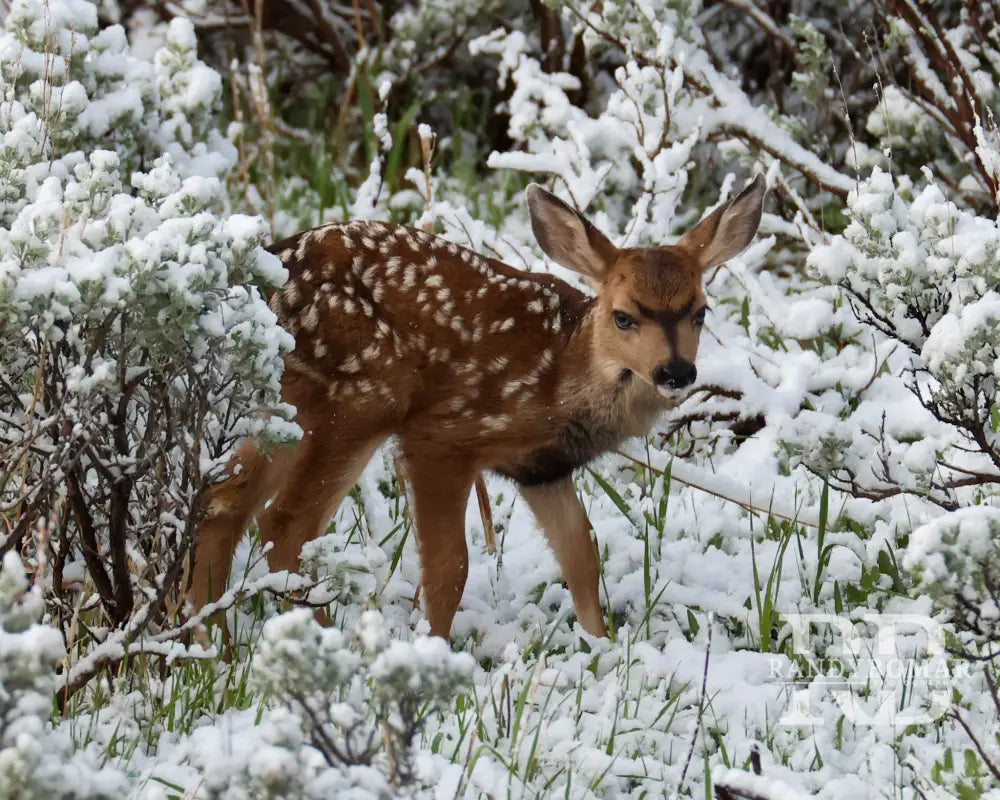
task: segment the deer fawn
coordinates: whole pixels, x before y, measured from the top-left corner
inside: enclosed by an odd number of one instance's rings
[[[470,491],[479,473],[488,470],[513,479],[548,538],[568,585],[579,621],[590,634],[607,635],[598,590],[598,563],[590,523],[572,483],[572,472],[629,437],[642,436],[696,379],[695,359],[706,307],[701,274],[746,249],[760,222],[766,184],[760,175],[735,198],[702,220],[673,246],[620,249],[572,208],[535,184],[526,193],[534,235],[544,252],[558,263],[585,276],[598,291],[594,298],[549,275],[521,271],[419,230],[372,221],[331,224],[292,236],[271,246],[289,270],[289,280],[270,302],[282,323],[296,338],[296,348],[285,359],[284,399],[296,406],[304,438],[268,457],[246,442],[229,465],[229,477],[208,491],[196,546],[191,595],[197,608],[221,595],[236,543],[255,514],[274,496],[259,520],[260,536],[274,547],[267,556],[272,570],[296,570],[301,546],[321,533],[379,444],[396,436],[411,485],[427,618],[433,634],[448,637],[466,582],[469,561],[463,521]]]

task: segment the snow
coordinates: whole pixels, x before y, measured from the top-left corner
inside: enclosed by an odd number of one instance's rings
[[[38,796],[225,797],[387,797],[395,795],[393,738],[418,700],[425,717],[413,738],[414,797],[639,797],[705,793],[709,783],[774,798],[902,796],[938,785],[945,761],[971,751],[963,730],[946,720],[897,725],[896,712],[934,708],[934,685],[894,680],[885,663],[859,657],[835,669],[841,641],[817,621],[804,652],[794,651],[795,615],[822,614],[863,627],[866,613],[901,614],[947,626],[963,647],[985,643],[961,625],[971,617],[990,631],[1000,616],[983,578],[1000,564],[995,480],[964,486],[969,474],[995,475],[996,430],[998,221],[952,198],[972,177],[947,182],[893,168],[880,149],[938,141],[926,114],[901,90],[887,86],[853,153],[858,178],[804,148],[787,120],[749,96],[709,55],[705,31],[716,6],[685,20],[675,3],[588,7],[583,35],[598,64],[586,109],[571,101],[580,78],[541,67],[536,37],[514,24],[473,38],[468,52],[496,69],[513,147],[488,156],[489,167],[542,179],[624,247],[670,243],[759,169],[780,195],[753,246],[705,278],[713,309],[701,338],[698,384],[648,440],[629,443],[576,476],[602,556],[601,592],[614,637],[598,640],[583,632],[544,536],[509,481],[486,478],[501,553],[487,554],[478,504],[468,505],[469,578],[449,643],[426,636],[417,548],[404,500],[393,494],[392,447],[378,452],[325,535],[305,547],[302,575],[266,572],[255,544],[240,542],[230,591],[178,628],[158,627],[154,555],[129,542],[138,609],[122,627],[90,625],[97,601],[78,552],[61,575],[79,600],[73,623],[90,627],[66,647],[41,599],[53,576],[7,552],[0,575],[0,791],[38,781]],[[272,221],[232,210],[266,207],[256,186],[230,195],[237,148],[219,132],[222,76],[198,60],[196,24],[182,17],[134,30],[97,26],[96,7],[83,0],[15,0],[0,40],[0,57],[27,76],[0,104],[0,336],[23,363],[51,346],[63,363],[63,409],[21,385],[1,420],[38,425],[32,453],[89,452],[106,445],[107,410],[123,375],[148,395],[155,360],[136,368],[88,336],[105,324],[112,340],[141,332],[129,346],[196,359],[164,379],[179,399],[209,380],[203,440],[186,455],[185,469],[218,472],[241,435],[291,441],[302,434],[280,397],[282,356],[295,344],[262,298],[289,273],[260,243],[296,218],[285,208]],[[379,149],[343,207],[325,216],[434,221],[453,240],[508,261],[581,283],[541,257],[508,175],[482,177],[473,197],[435,162],[430,197],[418,165],[404,172],[409,186],[390,195],[382,173],[392,144],[395,68],[422,55],[415,39],[396,35],[385,53],[373,129]],[[976,729],[996,733],[995,713],[983,678],[950,661],[952,688]],[[158,511],[137,502],[133,514],[159,536],[182,538],[187,495],[172,495]],[[348,766],[323,750],[320,733],[340,743],[369,732],[376,755]],[[216,611],[227,615],[241,650],[227,666],[202,626]],[[51,32],[61,120],[47,116],[40,41]],[[926,637],[908,634],[897,641],[899,663],[939,666]],[[49,719],[52,695],[100,673],[63,719]],[[331,609],[333,627],[319,627],[310,608],[287,610],[274,597],[288,590]],[[472,11],[421,6],[392,16],[393,31],[448,15]],[[999,174],[995,131],[979,125],[976,151],[989,175]],[[874,727],[854,720],[834,680],[841,673],[865,687],[851,696],[856,714],[882,715]],[[809,219],[846,196],[845,224],[833,235]],[[948,94],[931,64],[908,45],[908,57],[933,91]],[[808,659],[820,660],[820,677],[794,684],[784,678]],[[621,53],[598,33],[610,14],[620,27]],[[106,461],[115,474],[135,467],[130,453]],[[951,37],[970,69],[976,66],[958,28]],[[36,43],[26,49],[10,31],[19,20]],[[293,175],[287,183],[311,199],[312,183]],[[742,770],[757,750],[764,774]],[[151,404],[129,411],[148,426]],[[984,93],[991,90],[986,72],[972,78]],[[164,457],[178,456],[185,430]],[[16,724],[4,727],[11,696]]]

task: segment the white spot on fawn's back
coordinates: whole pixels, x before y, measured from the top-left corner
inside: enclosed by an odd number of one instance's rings
[[[296,305],[300,298],[299,290],[296,282],[293,280],[286,283],[282,289],[281,294],[286,305]]]
[[[486,428],[492,430],[501,430],[509,425],[511,421],[511,416],[504,414],[498,415],[485,415],[480,419],[480,423]]]
[[[521,389],[523,385],[522,381],[518,380],[514,380],[504,386],[501,392],[501,398],[506,399]]]
[[[347,373],[356,373],[360,371],[361,365],[359,358],[355,355],[353,355],[339,365],[338,370]]]
[[[319,319],[318,308],[314,302],[308,308],[301,321],[303,328],[308,331],[314,331],[318,325]]]
[[[487,368],[487,371],[492,374],[496,374],[502,372],[507,367],[510,362],[509,356],[495,356],[490,362]]]
[[[300,236],[296,250],[296,255],[299,260],[303,259],[311,243],[311,232],[306,232]]]

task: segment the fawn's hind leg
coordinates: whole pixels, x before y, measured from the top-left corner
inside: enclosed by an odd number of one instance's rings
[[[225,589],[235,548],[253,517],[280,487],[296,454],[296,447],[283,447],[268,455],[261,453],[253,442],[246,442],[239,448],[227,467],[229,477],[209,488],[202,501],[203,518],[197,534],[191,585],[189,597],[197,609],[218,599]]]
[[[371,430],[359,425],[353,431],[345,425],[326,425],[309,433],[299,445],[297,456],[273,502],[260,517],[259,528],[262,541],[273,543],[267,557],[271,571],[297,571],[301,546],[323,533],[332,517],[379,445],[387,438],[388,432],[373,434]]]
[[[430,443],[417,450],[404,440],[403,447],[406,469],[414,504],[415,527],[419,550],[425,611],[432,635],[449,638],[453,620],[463,595],[468,573],[468,551],[465,527],[465,513],[472,487],[478,471],[456,454],[444,451]]]

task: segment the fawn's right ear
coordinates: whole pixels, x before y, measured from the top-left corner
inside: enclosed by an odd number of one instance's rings
[[[530,184],[525,191],[534,236],[546,254],[559,264],[599,283],[617,258],[618,250],[604,234],[591,224],[578,212],[536,184]]]

